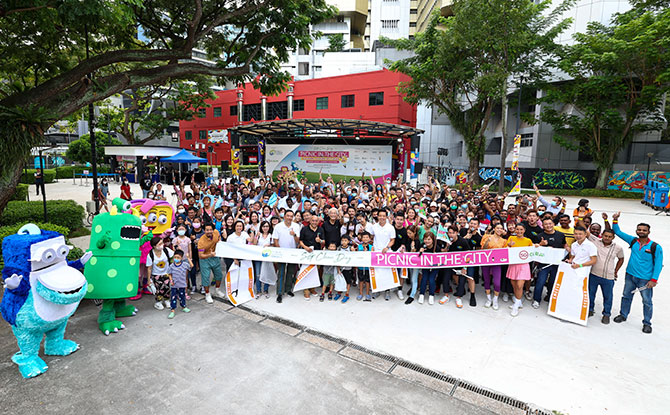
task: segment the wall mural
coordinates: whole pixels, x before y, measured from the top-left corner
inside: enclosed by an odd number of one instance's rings
[[[554,189],[575,189],[579,190],[584,188],[588,178],[576,171],[560,170],[544,170],[540,169],[532,176],[535,183],[539,188]]]
[[[625,191],[642,193],[645,187],[647,171],[615,170],[611,174],[608,183],[608,189],[612,189]],[[665,172],[649,171],[649,180],[658,181],[670,185],[670,173]]]

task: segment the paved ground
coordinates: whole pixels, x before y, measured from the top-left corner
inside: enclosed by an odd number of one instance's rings
[[[81,349],[71,356],[44,358],[50,368],[45,374],[30,380],[23,380],[9,357],[16,351],[16,344],[8,324],[0,325],[0,397],[4,413],[20,414],[51,413],[153,414],[180,413],[285,414],[289,413],[414,414],[429,413],[486,415],[492,412],[358,363],[311,343],[301,335],[294,337],[273,328],[224,311],[228,306],[218,302],[207,306],[198,295],[199,300],[190,302],[191,314],[179,313],[174,320],[167,320],[167,311],[155,311],[148,297],[138,302],[139,316],[123,319],[128,329],[106,337],[97,330],[97,307],[85,300],[68,325],[67,337],[80,343]]]
[[[571,414],[629,414],[636,413],[667,414],[665,391],[670,389],[670,355],[662,352],[670,342],[670,292],[667,288],[669,274],[666,268],[654,293],[653,335],[641,334],[642,305],[639,296],[635,298],[628,323],[603,326],[596,316],[586,328],[547,317],[545,303],[538,311],[526,306],[517,318],[511,318],[504,306],[497,312],[482,307],[484,300],[480,290],[478,308],[457,310],[453,304],[428,306],[415,304],[406,306],[396,299],[388,302],[377,300],[369,305],[350,301],[347,305],[329,303],[305,302],[297,297],[279,304],[271,300],[253,301],[247,304],[251,308],[276,315],[342,338],[349,339],[368,348],[399,357],[543,407]],[[670,251],[670,218],[660,215],[634,200],[594,199],[590,203],[598,218],[600,212],[622,210],[621,227],[632,233],[637,222],[651,223],[651,237]],[[47,186],[47,194],[83,202],[90,193],[90,188],[75,186],[69,180]],[[614,313],[618,312],[623,281],[619,280],[615,286]],[[574,207],[578,198],[568,198],[570,208]],[[600,312],[602,299],[598,296],[595,309]],[[112,185],[111,194],[119,195],[118,186]],[[139,188],[134,188],[135,195],[140,194]],[[626,260],[630,254],[625,246]]]

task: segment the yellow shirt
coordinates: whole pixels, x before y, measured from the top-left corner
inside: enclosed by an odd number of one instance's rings
[[[559,224],[554,227],[554,230],[558,232],[563,233],[566,239],[567,246],[571,246],[574,241],[575,241],[574,236],[574,228],[571,227],[567,229],[562,228]]]
[[[520,238],[514,235],[513,235],[508,238],[507,245],[511,247],[518,247],[533,246],[532,242],[529,238],[523,237]]]

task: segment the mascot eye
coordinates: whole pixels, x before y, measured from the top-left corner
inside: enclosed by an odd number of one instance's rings
[[[132,207],[131,203],[130,201],[126,201],[123,205],[123,210],[126,211],[130,210]]]
[[[162,224],[160,225],[165,225],[167,222],[167,216],[163,215],[160,215],[158,218],[158,223]]]
[[[147,218],[143,215],[140,216],[140,217],[142,224],[146,224],[147,220]]]
[[[148,222],[152,223],[156,222],[157,216],[155,213],[150,213],[147,218]]]
[[[70,250],[68,246],[64,245],[60,247],[59,247],[57,252],[59,257],[64,258],[68,255]]]
[[[56,257],[56,253],[54,249],[48,248],[47,250],[46,248],[42,254],[42,261],[45,262],[52,262]]]

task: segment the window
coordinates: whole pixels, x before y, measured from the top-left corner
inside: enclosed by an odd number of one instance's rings
[[[462,141],[460,141],[457,150],[457,157],[463,157],[463,152],[464,142]]]
[[[343,95],[341,98],[341,107],[344,108],[349,108],[354,107],[355,103],[355,96],[353,95]]]
[[[216,117],[220,117],[222,116],[222,112],[221,107],[214,107],[213,110],[213,116]]]
[[[300,76],[304,76],[309,75],[309,63],[305,62],[301,62],[298,64],[299,74]]]
[[[199,130],[199,139],[204,140],[208,139],[207,138],[207,130]]]
[[[237,116],[238,114],[238,109],[237,105],[232,105],[234,106],[230,106],[230,115],[233,116]]]
[[[204,118],[206,115],[206,110],[205,108],[202,108],[198,109],[198,117],[200,118]]]
[[[344,21],[344,16],[338,16],[337,18],[337,22],[339,23],[343,23],[345,20]]]
[[[381,20],[382,25],[382,29],[397,29],[399,25],[399,20]]]
[[[298,49],[298,55],[307,55],[309,54],[309,50],[308,48],[304,48],[300,47]]]
[[[247,121],[247,122],[252,120],[259,121],[261,120],[261,104],[260,103],[256,104],[248,104],[243,106],[243,121]],[[270,118],[273,119],[275,118]]]
[[[414,27],[414,29],[417,25],[416,22],[410,22],[409,25],[409,27]]]
[[[318,97],[316,100],[316,109],[319,110],[328,109],[328,97]]]
[[[192,131],[185,131],[184,139],[187,140],[191,140],[192,138]]]
[[[369,104],[370,106],[374,106],[383,105],[384,99],[384,93],[382,92],[372,92],[374,93],[369,93]]]
[[[294,111],[303,111],[304,109],[304,99],[299,99],[301,100],[294,100]]]
[[[288,119],[288,101],[281,101],[279,102],[271,102],[267,104],[267,114],[268,120],[283,119]]]
[[[520,147],[532,147],[533,145],[533,133],[528,133],[530,134],[521,134],[521,138]]]
[[[501,144],[502,138],[500,137],[495,137],[490,141],[485,150],[485,154],[500,154],[501,150]]]
[[[417,9],[410,9],[410,14],[417,14]]]

